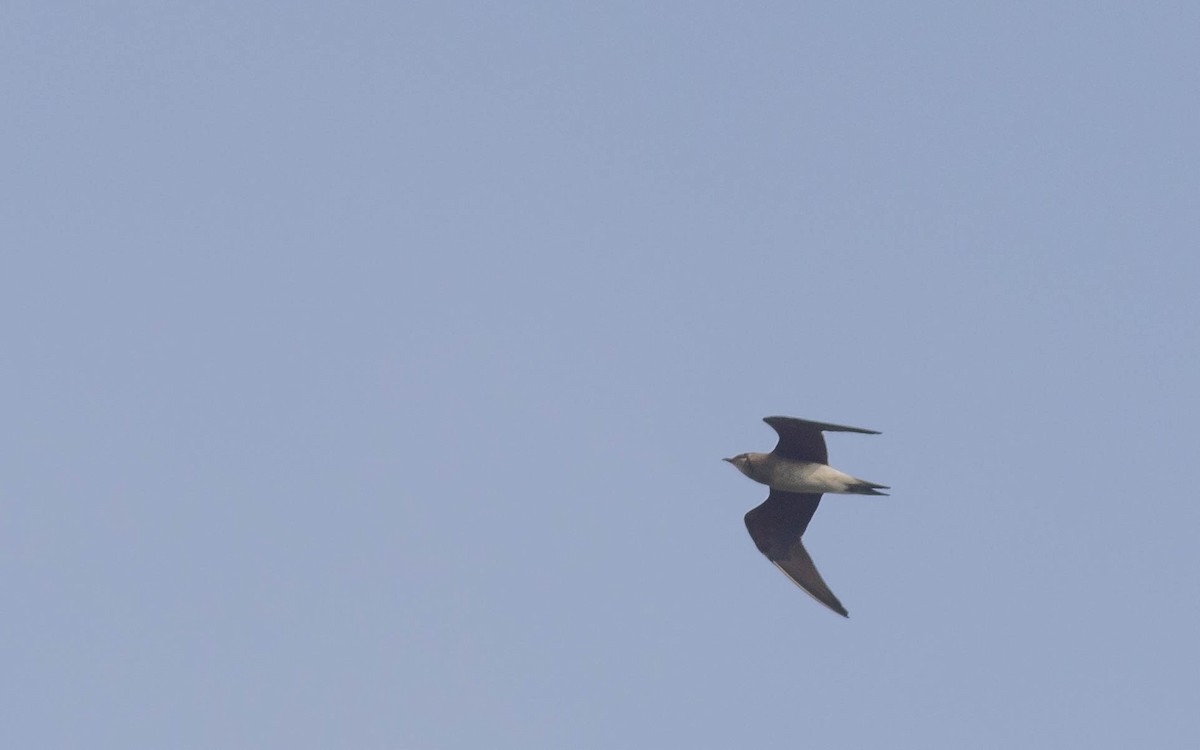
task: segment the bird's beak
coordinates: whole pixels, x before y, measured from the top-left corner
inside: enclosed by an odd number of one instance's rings
[[[721,460],[728,462],[733,463],[734,459],[732,458],[724,458]]]

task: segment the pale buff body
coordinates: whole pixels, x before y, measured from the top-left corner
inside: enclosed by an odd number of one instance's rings
[[[750,478],[772,488],[786,492],[807,493],[859,494],[864,481],[824,464],[786,459],[773,454],[759,453],[747,453],[745,461],[734,461],[736,467]]]

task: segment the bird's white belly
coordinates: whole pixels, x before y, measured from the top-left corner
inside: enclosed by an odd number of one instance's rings
[[[825,464],[805,463],[788,463],[777,466],[769,484],[772,488],[788,492],[805,493],[845,493],[848,486],[858,482],[852,477]]]

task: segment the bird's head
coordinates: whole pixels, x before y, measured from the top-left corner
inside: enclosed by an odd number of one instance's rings
[[[743,453],[731,458],[724,458],[723,460],[728,462],[735,466],[739,471],[748,476],[753,476],[753,467],[751,461],[751,457],[749,453]]]

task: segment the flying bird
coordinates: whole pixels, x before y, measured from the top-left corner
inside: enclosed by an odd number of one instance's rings
[[[848,618],[848,612],[823,580],[802,543],[801,539],[824,493],[871,495],[887,495],[880,491],[889,487],[853,477],[829,466],[823,431],[881,434],[877,431],[785,417],[776,416],[763,419],[779,434],[779,441],[771,453],[745,453],[725,459],[750,478],[769,487],[771,492],[765,502],[748,512],[745,517],[746,526],[758,549],[804,591],[838,614]]]

